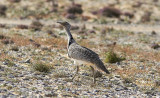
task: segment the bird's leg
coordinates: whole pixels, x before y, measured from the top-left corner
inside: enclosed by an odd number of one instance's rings
[[[76,72],[72,78],[72,81],[78,73],[79,69],[79,66],[76,66]]]
[[[91,66],[90,66],[93,73],[93,84],[95,84],[96,83],[95,72],[94,68]]]

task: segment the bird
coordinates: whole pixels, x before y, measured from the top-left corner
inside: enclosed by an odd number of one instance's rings
[[[106,68],[103,63],[100,59],[98,54],[91,50],[78,44],[73,37],[70,31],[71,26],[68,22],[64,21],[58,21],[56,22],[63,26],[66,31],[68,38],[67,50],[68,52],[68,57],[74,60],[74,64],[81,64],[85,64],[90,65],[93,75],[93,82],[95,85],[96,81],[95,72],[98,71],[103,72],[107,74],[111,74],[110,73]],[[79,66],[77,65],[76,68],[76,72],[72,78],[72,81],[78,73],[79,71]]]

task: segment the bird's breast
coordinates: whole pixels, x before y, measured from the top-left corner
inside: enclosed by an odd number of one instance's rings
[[[72,59],[74,60],[74,64],[77,65],[83,65],[81,64],[86,65],[94,65],[92,63],[80,60]]]

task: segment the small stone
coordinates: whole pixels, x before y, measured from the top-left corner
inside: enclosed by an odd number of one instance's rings
[[[49,35],[53,33],[51,30],[47,30],[46,33],[50,34]]]
[[[14,94],[10,93],[8,95],[12,98],[16,98]],[[11,96],[12,96],[13,97],[11,97]]]
[[[29,80],[31,78],[29,77],[24,77],[23,80]]]
[[[18,77],[23,77],[25,75],[19,74]]]
[[[7,76],[10,78],[13,78],[16,77],[11,74]]]
[[[3,93],[7,92],[7,89],[0,89],[0,93]],[[0,96],[0,98],[1,98],[1,97]]]
[[[99,92],[99,90],[94,90],[94,92]]]
[[[20,88],[21,92],[26,92],[27,94],[28,88]]]
[[[86,76],[90,76],[89,75],[88,73],[82,73],[82,75]]]
[[[24,25],[20,24],[22,25],[17,25],[17,28],[22,29],[26,29],[30,28],[26,25]]]
[[[130,17],[128,18],[133,18],[134,14],[129,12],[124,12],[123,15]]]
[[[65,94],[62,96],[67,98],[68,97],[73,97],[71,95]]]
[[[8,62],[5,61],[1,63],[5,64],[3,65],[8,65]]]
[[[80,34],[84,34],[85,32],[85,30],[78,30],[77,32]]]
[[[115,17],[119,18],[120,17],[122,13],[121,10],[118,9],[110,6],[107,6],[97,11],[92,12],[92,14],[96,15],[100,15],[108,17]]]
[[[66,11],[67,13],[72,14],[82,14],[83,12],[83,11],[80,4],[71,3],[73,4],[69,7],[68,8]]]
[[[7,0],[12,3],[17,3],[21,1],[22,0]]]
[[[2,28],[5,28],[7,26],[4,24],[0,24],[1,29]]]
[[[158,81],[155,81],[156,86],[159,87],[160,85],[160,81],[156,80]]]
[[[4,68],[2,67],[0,67],[0,72],[4,71]]]
[[[141,22],[149,22],[151,19],[152,12],[147,11],[143,13],[145,14],[141,16]]]
[[[47,35],[51,35],[53,37],[57,38],[57,35],[52,32],[51,30],[48,30],[45,32],[49,34]]]
[[[7,98],[7,96],[5,95],[0,95],[0,98]]]
[[[82,18],[85,22],[86,21],[88,20],[92,18],[89,16],[84,16],[83,14]]]
[[[15,46],[10,49],[14,51],[19,51],[19,48],[16,46]]]
[[[65,91],[71,91],[70,88],[65,88]]]
[[[124,87],[120,86],[119,86],[115,88],[116,91],[120,91],[124,90]]]
[[[36,31],[38,30],[42,30],[40,29],[44,26],[43,25],[40,21],[36,20],[32,21],[32,22],[30,26],[30,28]]]
[[[0,5],[0,17],[2,15],[6,15],[6,13],[7,7],[4,5]]]
[[[0,34],[0,39],[7,39],[8,37],[4,35]]]
[[[46,50],[50,51],[52,50],[47,47],[43,47],[41,48],[44,52]]]
[[[32,39],[29,39],[30,42],[36,42]]]
[[[34,42],[33,45],[38,48],[38,47],[42,46],[38,43]]]
[[[65,18],[66,17],[68,19],[73,19],[78,18],[73,14],[66,14]]]
[[[154,95],[155,94],[154,90],[148,90],[150,91],[146,91],[145,94],[150,95]]]
[[[144,70],[144,66],[142,65],[140,65],[139,68],[140,70]]]
[[[60,64],[56,64],[53,66],[62,66]]]
[[[131,85],[132,87],[136,87],[137,85],[133,83]]]
[[[87,93],[92,93],[89,91],[87,91]]]
[[[138,98],[135,96],[130,96],[130,98]]]
[[[158,96],[156,97],[160,98],[160,92],[157,92],[157,93]]]
[[[71,26],[71,28],[69,29],[74,30],[78,30],[79,28],[79,26]]]
[[[95,33],[93,34],[97,33],[93,30],[90,30],[87,32],[91,33]]]
[[[121,63],[120,62],[116,62],[117,65],[121,65]]]
[[[101,97],[107,98],[110,96],[106,94]]]
[[[156,43],[152,43],[154,44],[151,44],[151,48],[156,49],[160,47],[160,45]]]
[[[8,44],[13,44],[14,42],[12,40],[8,39],[4,39],[1,41],[2,43],[7,45]]]
[[[51,12],[57,12],[59,10],[55,7],[52,7],[51,10]]]
[[[156,35],[157,34],[154,30],[153,32],[152,30],[151,35]]]
[[[0,78],[0,81],[4,81],[4,79]]]
[[[47,97],[56,97],[57,95],[57,94],[52,92],[48,92],[44,95]]]
[[[115,75],[116,78],[120,78],[120,76],[119,75]]]
[[[27,59],[27,60],[23,62],[25,63],[30,63],[31,61],[31,59]]]

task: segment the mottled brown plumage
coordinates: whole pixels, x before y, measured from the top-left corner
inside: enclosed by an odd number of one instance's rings
[[[73,59],[76,60],[81,61],[87,63],[89,63],[91,67],[93,72],[94,82],[95,84],[95,81],[94,70],[98,70],[106,73],[109,74],[109,72],[106,68],[103,63],[100,59],[98,55],[99,54],[97,54],[93,51],[85,47],[81,46],[78,44],[76,42],[73,38],[70,32],[70,29],[71,25],[67,22],[57,22],[60,23],[63,27],[64,25],[65,30],[67,31],[68,39],[68,56]],[[76,74],[77,74],[79,69],[77,66],[77,70]],[[73,78],[74,80],[75,75]]]
[[[103,72],[109,73],[107,69],[105,67],[103,63],[99,58],[98,54],[97,54],[91,50],[85,47],[83,47],[76,43],[73,43],[69,46],[68,51],[68,55],[69,57],[74,59],[84,61],[92,64],[94,64],[90,66],[92,66],[96,69],[100,71],[105,71]]]

